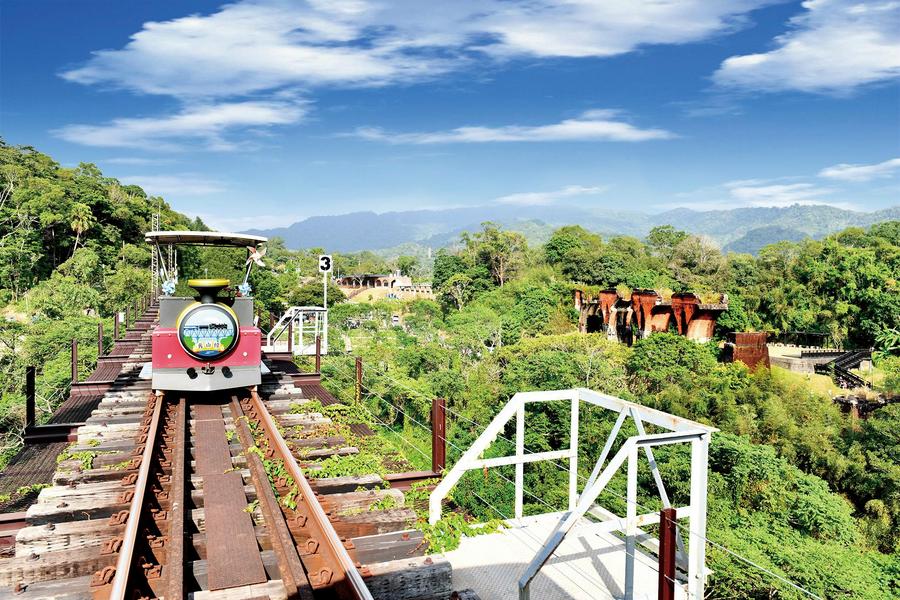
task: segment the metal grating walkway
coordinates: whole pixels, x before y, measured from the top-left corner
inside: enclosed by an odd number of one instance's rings
[[[483,600],[518,600],[518,580],[541,545],[547,538],[560,517],[557,513],[524,518],[519,522],[510,519],[511,527],[498,533],[462,539],[459,549],[444,554],[453,568],[453,589],[472,588]],[[573,530],[535,579],[531,587],[531,598],[543,600],[599,600],[620,599],[624,597],[625,548],[624,541],[610,534],[577,533]],[[658,588],[657,559],[639,551],[635,565],[635,600],[656,600]],[[680,586],[676,586],[675,599],[687,598]]]

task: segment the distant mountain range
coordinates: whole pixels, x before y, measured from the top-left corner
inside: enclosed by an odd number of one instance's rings
[[[603,211],[563,205],[535,206],[496,205],[434,210],[417,210],[381,213],[359,212],[340,215],[311,217],[282,228],[246,231],[253,234],[282,238],[290,249],[320,247],[331,251],[348,252],[364,250],[381,250],[413,245],[437,249],[454,243],[461,232],[478,230],[483,221],[494,221],[506,228],[523,232],[532,244],[543,242],[559,226],[576,223],[605,236],[620,234],[642,237],[654,226],[667,224],[691,233],[709,236],[720,244],[725,251],[755,253],[765,245],[783,240],[799,240],[807,237],[818,238],[851,226],[865,227],[878,222],[900,219],[900,206],[872,212],[857,212],[824,205],[795,205],[783,208],[740,208],[727,210],[701,211],[679,208],[656,214],[615,210]]]

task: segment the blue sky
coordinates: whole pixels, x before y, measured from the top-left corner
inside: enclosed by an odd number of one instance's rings
[[[33,145],[67,165],[94,161],[108,174],[165,197],[176,208],[221,228],[284,225],[310,215],[490,204],[562,204],[658,212],[678,205],[701,209],[822,203],[868,211],[899,204],[900,186],[900,3],[893,1],[810,0],[804,3],[745,0],[682,0],[671,2],[457,0],[437,3],[355,0],[196,2],[131,2],[10,0],[0,12],[0,132],[8,143]]]

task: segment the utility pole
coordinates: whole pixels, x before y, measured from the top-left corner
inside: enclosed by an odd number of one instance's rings
[[[441,473],[446,466],[446,400],[443,398],[437,398],[432,401],[431,421],[432,427],[432,471],[435,473]]]
[[[316,373],[321,373],[321,336],[317,335],[315,339],[315,369]]]
[[[36,423],[35,394],[35,375],[36,369],[33,365],[26,367],[26,430],[33,428]]]
[[[78,342],[77,338],[72,338],[71,343],[71,383],[78,383],[79,372],[78,371]]]
[[[355,399],[357,404],[361,403],[362,389],[362,360],[360,357],[356,357],[356,376]]]

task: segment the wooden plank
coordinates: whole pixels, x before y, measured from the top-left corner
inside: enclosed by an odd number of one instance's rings
[[[210,590],[218,590],[261,583],[267,580],[250,515],[245,510],[247,503],[240,474],[235,473],[204,475],[203,489],[205,498],[216,500],[205,507],[206,521],[208,564],[208,581]]]
[[[83,576],[44,582],[38,582],[27,585],[23,591],[12,596],[17,600],[91,600],[90,583],[91,576]]]
[[[368,565],[361,570],[367,586],[375,598],[389,598],[393,600],[449,599],[452,589],[452,571],[450,563],[439,554],[426,557],[418,557]]]
[[[339,519],[335,519],[332,523],[335,530],[339,536],[351,538],[361,536],[374,535],[412,528],[416,521],[416,512],[412,509],[406,508],[388,509],[348,515],[341,515]]]
[[[382,478],[378,475],[349,476],[332,478],[309,478],[309,483],[313,490],[323,494],[351,492],[355,491],[359,488],[372,489],[381,487],[383,483]]]
[[[195,421],[210,420],[221,420],[223,417],[220,405],[206,404],[193,404],[194,412],[193,417]]]
[[[231,457],[225,434],[225,426],[221,418],[221,411],[219,420],[205,420],[196,422],[196,473],[202,476],[213,474],[221,474],[232,467]]]
[[[383,489],[333,494],[321,497],[320,502],[325,510],[337,514],[340,518],[346,514],[356,514],[372,511],[374,504],[379,503],[385,508],[395,508],[404,506],[404,495],[400,490]]]
[[[357,559],[363,564],[371,564],[399,560],[424,555],[427,546],[424,542],[424,536],[422,532],[417,530],[406,530],[371,536],[357,537],[352,539],[357,555]]]

